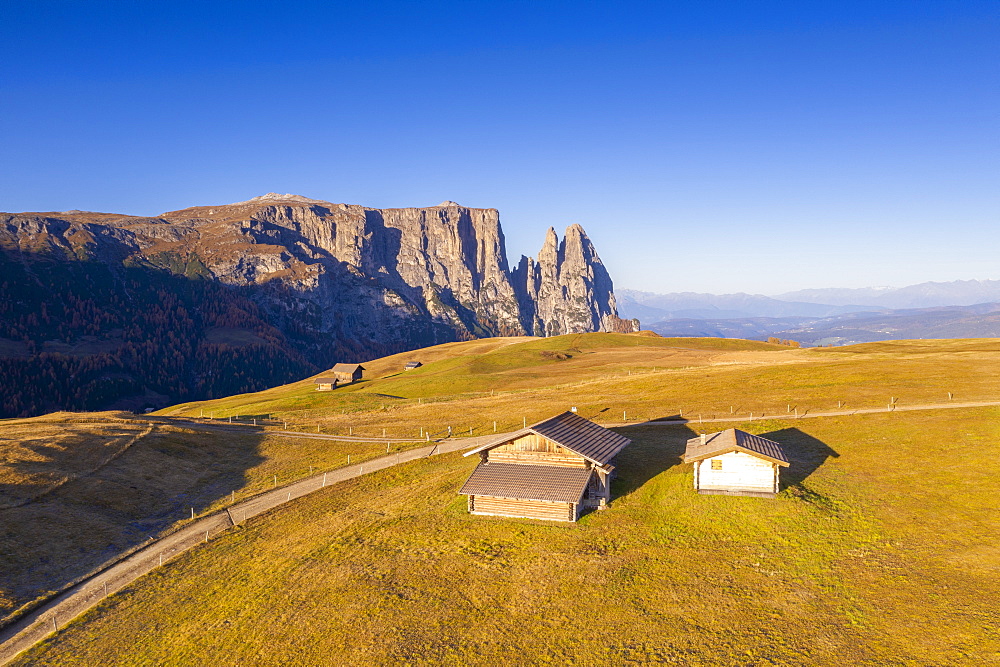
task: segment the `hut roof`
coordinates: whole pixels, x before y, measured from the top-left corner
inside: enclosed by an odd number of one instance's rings
[[[315,384],[332,384],[338,382],[338,379],[333,377],[322,377],[318,378],[315,378],[314,381]]]
[[[363,366],[359,364],[337,363],[331,370],[334,372],[352,373],[356,370],[366,370]]]
[[[626,446],[630,443],[630,439],[605,428],[572,412],[565,412],[556,416],[513,433],[498,438],[465,453],[466,456],[495,447],[532,433],[542,436],[600,465],[606,464]]]
[[[458,493],[470,495],[482,495],[509,499],[536,500],[555,502],[578,502],[582,496],[593,472],[587,469],[556,466],[530,465],[492,462],[479,464]]]
[[[406,369],[407,368],[416,368],[422,366],[421,362],[417,361],[410,361],[405,364]]]
[[[688,440],[684,457],[685,463],[699,460],[734,451],[740,451],[766,459],[783,466],[789,466],[789,461],[780,444],[774,441],[736,429],[729,429],[724,431],[706,435],[704,444],[700,436]]]

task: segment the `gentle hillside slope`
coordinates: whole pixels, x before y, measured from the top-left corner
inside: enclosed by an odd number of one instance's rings
[[[780,429],[760,420],[834,409],[885,408],[892,397],[902,407],[926,403],[956,403],[1000,398],[1000,342],[994,340],[900,341],[840,348],[801,350],[745,340],[667,339],[641,334],[588,334],[548,338],[499,338],[447,344],[366,362],[368,380],[330,392],[316,392],[311,379],[254,394],[178,406],[144,418],[124,414],[54,415],[34,419],[0,421],[0,481],[4,506],[0,510],[0,617],[85,573],[109,558],[187,520],[192,506],[198,514],[317,471],[328,470],[384,453],[389,439],[392,450],[415,445],[403,439],[447,435],[449,425],[456,435],[510,430],[577,405],[581,414],[603,423],[633,422],[685,414],[692,428],[725,428],[696,422],[700,416],[753,418],[753,429]],[[939,430],[967,434],[988,412],[940,411],[925,418]],[[874,433],[846,430],[832,448],[886,448]],[[366,442],[339,442],[282,435],[285,418],[291,431],[356,436]],[[462,462],[433,492],[450,501],[466,470]],[[271,414],[272,420],[233,431],[221,418]],[[896,412],[885,417],[907,424],[926,417]],[[789,426],[812,434],[813,421],[800,420]],[[404,373],[401,366],[413,358],[426,366]],[[907,458],[899,463],[900,472],[914,467]],[[906,442],[921,442],[918,436],[904,435]]]
[[[28,419],[0,421],[0,626],[21,608],[37,601],[120,554],[187,522],[193,509],[198,515],[307,475],[313,470],[329,470],[345,465],[349,454],[356,463],[386,453],[385,443],[318,441],[286,437],[256,429],[225,430],[162,419],[143,419],[127,413],[57,414]]]
[[[493,430],[493,421],[501,432],[576,406],[583,415],[605,423],[644,420],[676,416],[777,415],[796,407],[801,411],[837,408],[885,407],[893,397],[901,405],[947,401],[948,392],[961,402],[1000,398],[1000,378],[992,370],[1000,360],[1000,342],[994,340],[904,341],[838,348],[801,350],[759,342],[728,339],[670,339],[638,334],[580,334],[540,339],[493,339],[447,344],[364,363],[367,380],[329,392],[317,392],[311,379],[257,393],[176,406],[162,411],[163,415],[226,418],[232,415],[272,415],[294,427],[337,433],[364,433],[416,437],[422,428],[436,433],[452,425],[454,432],[481,434]],[[404,373],[401,368],[409,359],[424,362],[424,367]]]
[[[649,426],[624,429],[635,441],[619,458],[620,475],[609,511],[589,514],[576,526],[469,516],[457,490],[476,462],[456,455],[406,465],[322,491],[238,528],[138,581],[14,664],[261,663],[384,665],[613,664],[675,663],[696,665],[995,664],[1000,658],[1000,555],[993,538],[1000,530],[995,504],[992,462],[1000,452],[997,408],[746,423],[738,426],[779,439],[798,460],[787,476],[792,485],[775,500],[696,495],[689,468],[678,461],[690,428]]]

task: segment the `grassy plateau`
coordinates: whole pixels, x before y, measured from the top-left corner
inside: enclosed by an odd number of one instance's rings
[[[151,429],[103,467],[121,466],[133,476],[148,470],[139,442],[159,438],[185,448],[175,459],[202,456],[184,476],[187,494],[203,494],[200,509],[223,505],[237,480],[240,493],[266,487],[267,475],[336,463],[349,444],[282,437],[284,425],[314,432],[417,437],[418,429],[481,433],[511,429],[573,406],[601,423],[630,422],[616,428],[634,440],[618,459],[619,476],[609,510],[588,514],[576,525],[469,516],[457,491],[476,463],[457,454],[411,463],[325,489],[248,522],[137,581],[17,660],[16,664],[454,664],[925,665],[1000,664],[1000,532],[995,465],[1000,449],[1000,408],[965,408],[794,419],[789,412],[901,405],[1000,399],[1000,342],[991,340],[913,341],[803,350],[746,341],[587,334],[547,339],[495,339],[450,344],[366,363],[366,381],[331,392],[315,392],[311,380],[229,399],[176,406],[151,419],[78,438],[88,457],[57,474],[3,463],[4,502],[22,503],[69,474],[81,477],[5,513],[48,502],[86,514],[93,497],[76,490],[92,469],[123,447],[133,430]],[[777,500],[698,495],[692,489],[691,466],[679,463],[686,438],[731,426],[766,435],[784,444],[794,461]],[[55,466],[59,455],[25,443],[46,440],[23,421],[0,423],[0,445]],[[283,423],[240,434],[200,429],[200,416],[269,416]],[[39,553],[5,552],[13,592],[36,572]],[[681,413],[694,420],[685,426],[632,423]],[[745,418],[743,422],[699,425],[696,415]],[[169,468],[166,459],[137,487],[144,490]],[[405,374],[399,369],[410,358],[426,365]],[[221,482],[204,470],[215,464],[227,473]],[[55,416],[38,421],[37,429],[56,429]],[[67,550],[52,546],[51,563],[67,556]]]

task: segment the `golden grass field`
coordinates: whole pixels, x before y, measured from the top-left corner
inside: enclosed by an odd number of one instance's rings
[[[682,426],[625,428],[635,442],[620,456],[620,476],[611,508],[570,525],[470,516],[456,491],[476,462],[456,455],[410,464],[322,491],[230,532],[145,577],[15,664],[366,664],[455,665],[559,664],[838,665],[985,665],[1000,662],[1000,556],[993,470],[1000,412],[993,408],[907,415],[894,414],[741,424],[744,428],[769,434],[823,465],[775,500],[697,495],[691,489],[691,472],[677,457],[691,431]]]
[[[175,420],[183,416],[272,415],[304,430],[414,438],[420,428],[482,433],[519,427],[576,405],[583,415],[606,423],[649,419],[756,413],[743,424],[623,427],[634,442],[620,457],[616,495],[608,511],[586,515],[577,526],[469,516],[457,491],[475,463],[456,455],[409,464],[328,489],[259,517],[145,577],[21,658],[19,664],[205,664],[525,664],[645,664],[1000,664],[1000,518],[993,462],[998,456],[998,409],[989,407],[790,420],[787,410],[885,407],[891,396],[906,404],[1000,399],[1000,341],[909,341],[802,350],[746,341],[587,334],[546,339],[495,339],[450,344],[367,363],[366,381],[331,392],[315,392],[310,380],[246,396],[183,405],[160,412],[152,431],[107,465],[145,491],[171,470],[177,487],[208,509],[265,487],[273,473],[290,480],[310,465],[336,467],[351,444],[288,439],[268,429],[237,435],[200,431]],[[778,500],[700,496],[691,491],[691,470],[677,458],[687,436],[734,425],[784,442],[799,460]],[[45,552],[15,550],[36,519],[22,515],[23,528],[0,530],[8,591],[43,590],[40,557],[53,578],[63,558],[88,552],[86,536]],[[52,509],[90,515],[93,501],[77,479],[43,496]],[[0,462],[5,499],[27,495],[17,484],[45,484],[61,475],[12,467]],[[89,468],[113,451],[122,436],[110,432],[83,439]],[[0,452],[26,451],[31,429],[11,438],[12,422],[0,422]],[[111,531],[121,517],[102,509],[101,524]],[[411,358],[427,365],[404,375],[399,368]],[[26,596],[8,593],[14,606]]]

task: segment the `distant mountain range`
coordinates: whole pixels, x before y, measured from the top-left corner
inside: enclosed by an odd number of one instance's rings
[[[943,306],[966,306],[992,302],[1000,302],[1000,280],[958,280],[949,282],[927,282],[900,288],[868,288],[852,289],[830,288],[800,290],[773,296],[776,300],[818,303],[845,306],[873,306],[895,309],[927,308]]]
[[[658,294],[631,290],[616,290],[618,310],[621,317],[641,319],[642,327],[670,336],[708,336],[765,339],[771,336],[796,340],[805,345],[845,344],[907,338],[1000,337],[1000,280],[967,280],[942,283],[930,282],[900,288],[826,289],[803,290],[772,296],[739,293],[722,295],[691,293]]]
[[[1000,302],[980,305],[914,309],[888,310],[877,313],[852,313],[825,318],[790,317],[786,318],[706,319],[679,319],[662,321],[642,326],[665,336],[677,336],[746,338],[762,340],[772,337],[795,340],[805,346],[842,345],[886,340],[936,338],[1000,338]]]
[[[742,293],[720,295],[688,292],[660,294],[626,289],[615,290],[619,314],[623,318],[640,318],[644,325],[670,319],[699,319],[777,317],[826,317],[854,312],[877,312],[881,310],[967,306],[1000,301],[1000,280],[960,280],[949,282],[929,282],[898,288],[879,287],[865,288],[826,288],[801,290],[772,296]]]

